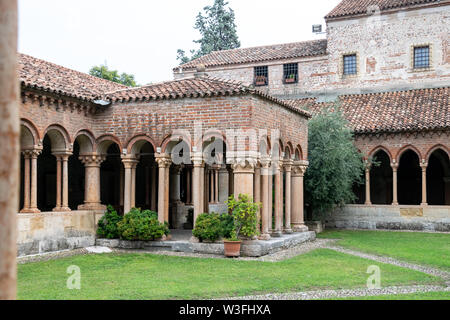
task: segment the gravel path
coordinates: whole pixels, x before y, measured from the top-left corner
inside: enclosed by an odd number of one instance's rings
[[[367,289],[356,289],[334,290],[326,290],[310,291],[289,293],[271,294],[250,296],[231,298],[225,298],[225,300],[306,300],[321,299],[336,298],[359,297],[368,296],[391,295],[432,292],[449,292],[449,298],[450,296],[450,287],[434,286],[396,286],[379,289],[375,289],[371,290]]]
[[[394,265],[400,267],[406,268],[417,271],[427,274],[442,278],[446,281],[446,285],[450,287],[450,273],[439,269],[427,266],[419,265],[402,261],[389,257],[376,255],[348,249],[339,246],[327,245],[326,248],[339,252],[371,260],[383,263]]]

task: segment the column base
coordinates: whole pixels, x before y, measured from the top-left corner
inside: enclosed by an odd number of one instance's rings
[[[35,208],[26,208],[28,209],[23,209],[18,213],[31,214],[37,214],[42,212],[39,209]]]
[[[56,212],[60,212],[61,211],[61,207],[56,207],[51,211]]]
[[[271,239],[271,238],[270,234],[264,234],[260,235],[258,239],[261,240],[266,241]]]
[[[428,206],[428,203],[422,203],[419,205],[424,206]]]
[[[293,232],[293,230],[291,229],[287,229],[285,228],[283,232],[286,234],[292,234]]]
[[[398,202],[394,202],[393,204],[392,202],[392,206],[397,206],[400,204]]]
[[[87,204],[79,205],[77,209],[83,211],[92,211],[90,210],[97,211],[106,211],[108,206],[97,203],[90,203],[92,204]]]
[[[71,209],[67,207],[61,207],[60,210],[60,212],[71,212]]]
[[[365,203],[364,204],[364,205],[369,206],[373,205],[372,204],[371,202],[367,202]]]
[[[274,237],[278,238],[282,236],[282,232],[280,231],[273,231],[271,235],[273,237]]]
[[[308,232],[309,230],[309,229],[306,225],[302,224],[303,225],[294,225],[293,227],[293,231],[296,233]]]

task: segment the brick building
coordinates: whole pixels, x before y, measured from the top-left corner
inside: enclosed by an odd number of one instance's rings
[[[327,26],[326,39],[215,52],[174,69],[175,80],[138,88],[129,88],[25,55],[19,54],[22,104],[21,109],[21,191],[19,223],[19,255],[93,245],[96,223],[109,203],[122,213],[136,207],[157,211],[160,221],[168,221],[173,229],[187,227],[190,211],[194,218],[203,212],[222,212],[226,210],[225,201],[231,194],[247,193],[262,203],[261,226],[262,239],[307,229],[303,222],[303,175],[308,165],[307,122],[311,115],[338,103],[353,129],[356,145],[368,160],[376,159],[381,165],[373,168],[367,161],[366,186],[355,189],[360,204],[350,205],[329,218],[328,225],[342,227],[450,230],[450,112],[449,108],[450,72],[450,1],[424,0],[343,0],[326,18]]]
[[[27,254],[93,244],[97,219],[104,213],[107,204],[124,213],[135,207],[157,211],[160,222],[168,222],[173,229],[182,229],[187,222],[190,208],[193,212],[193,221],[201,212],[227,212],[226,201],[231,194],[248,194],[264,204],[261,213],[261,236],[264,240],[282,233],[308,231],[303,222],[303,175],[307,166],[307,124],[310,114],[264,92],[232,81],[216,79],[199,72],[183,79],[137,88],[129,88],[62,67],[20,53],[19,57],[22,103],[20,111],[21,123],[21,191],[19,223],[19,254]],[[272,230],[272,212],[276,222]]]
[[[354,131],[356,145],[368,160],[373,159],[382,164],[373,168],[368,161],[365,186],[354,189],[359,199],[357,205],[350,205],[330,217],[329,224],[333,226],[346,226],[368,228],[402,228],[450,230],[450,110],[449,106],[450,66],[450,1],[426,0],[421,1],[403,0],[344,0],[326,16],[326,39],[221,51],[212,53],[174,69],[174,78],[179,79],[194,73],[197,65],[204,66],[208,75],[239,81],[287,101],[297,108],[308,110],[314,114],[332,105],[338,105]]]

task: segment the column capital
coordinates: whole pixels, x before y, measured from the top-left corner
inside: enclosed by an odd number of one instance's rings
[[[268,156],[263,156],[262,158],[261,156],[260,163],[262,168],[265,169],[269,169],[271,165],[271,158]]]
[[[284,160],[283,163],[284,171],[287,172],[291,172],[294,164],[294,161],[292,160]]]
[[[292,167],[292,173],[293,177],[304,177],[305,172],[306,173],[308,166],[304,165],[295,165],[295,163]]]
[[[420,168],[421,167],[423,171],[427,169],[428,165],[428,164],[429,163],[424,160],[422,160],[420,164]]]
[[[136,167],[139,162],[137,158],[129,156],[122,156],[122,162],[124,166],[125,169],[132,169],[136,168]]]
[[[22,152],[25,158],[32,158],[36,159],[42,152],[42,149],[34,149],[30,150],[23,150]]]
[[[399,163],[398,163],[394,160],[391,164],[391,168],[395,171],[397,171],[399,167]]]
[[[172,160],[169,154],[158,154],[155,156],[155,160],[158,165],[159,168],[168,168],[172,164]]]
[[[230,161],[232,169],[233,169],[234,173],[254,173],[254,171],[256,164],[257,160],[253,158],[235,158],[237,159],[233,159]]]
[[[80,154],[79,159],[85,166],[99,167],[103,161],[104,162],[106,159],[106,155],[102,155],[93,153],[94,154]]]

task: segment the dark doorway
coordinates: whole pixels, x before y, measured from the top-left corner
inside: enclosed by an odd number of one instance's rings
[[[398,196],[399,204],[404,205],[420,205],[422,200],[421,194],[422,186],[421,169],[418,155],[412,150],[407,150],[409,151],[404,152],[400,159],[399,167],[398,172]]]
[[[448,180],[450,176],[450,167],[449,158],[446,152],[440,149],[434,151],[429,158],[427,170],[427,199],[429,205],[450,205],[450,184]]]
[[[389,156],[385,151],[381,150],[373,156],[374,164],[372,166],[370,175],[371,189],[371,200],[373,204],[378,204],[383,205],[392,204],[393,200],[393,174]]]

